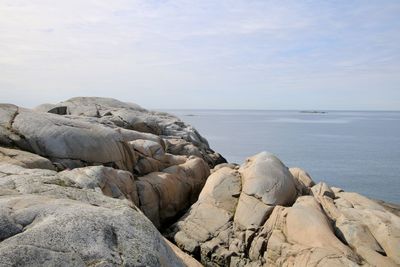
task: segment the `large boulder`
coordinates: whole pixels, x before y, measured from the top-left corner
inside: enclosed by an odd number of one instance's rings
[[[56,169],[52,162],[46,158],[39,156],[39,155],[24,151],[15,149],[0,147],[0,161],[16,165],[27,168],[31,168],[55,170]]]
[[[4,162],[29,168],[37,168],[64,171],[64,178],[68,176],[73,183],[84,188],[90,187],[95,188],[110,196],[127,198],[140,207],[149,216],[156,226],[160,227],[188,208],[196,200],[209,174],[209,168],[224,160],[221,156],[210,149],[207,142],[195,129],[170,114],[148,111],[135,104],[122,102],[114,99],[90,97],[77,97],[55,105],[47,104],[31,110],[7,104],[0,104],[0,159]],[[131,172],[130,176],[122,172],[116,173],[113,169]],[[85,178],[90,177],[91,185]],[[179,145],[173,146],[175,139]],[[90,166],[93,168],[79,169]],[[141,190],[138,195],[137,188]]]
[[[108,168],[102,171],[91,168],[84,170],[76,171],[75,175],[55,172],[50,170],[28,169],[15,165],[0,163],[0,266],[115,266],[119,265],[130,266],[186,266],[183,262],[143,213],[134,206],[132,202],[125,199],[110,198],[95,188],[109,181],[120,182],[128,178],[126,173],[113,173]],[[80,178],[70,181],[74,176],[86,176]]]
[[[162,224],[167,223],[182,211],[187,209],[197,198],[209,174],[209,167],[201,158],[193,157],[186,162],[182,164],[164,169],[163,172],[153,172],[138,178],[137,184],[139,196],[140,207],[146,215],[157,227],[161,227]]]
[[[168,229],[167,236],[183,250],[197,258],[206,266],[399,266],[398,252],[400,247],[400,219],[398,215],[399,208],[393,205],[384,205],[355,193],[349,193],[337,188],[333,188],[322,182],[315,185],[310,175],[302,169],[296,168],[287,169],[275,156],[264,152],[249,158],[239,169],[234,165],[226,165],[216,166],[203,189],[198,200],[180,220]]]
[[[219,170],[210,175],[200,195],[198,200],[184,217],[176,224],[172,228],[171,236],[180,248],[194,255],[200,254],[200,245],[210,239],[232,220],[234,215],[238,199],[241,189],[241,183],[239,173],[235,170],[226,167]]]
[[[9,224],[19,229],[19,231],[9,232],[9,236],[0,243],[0,265],[19,266],[23,265],[60,266],[95,266],[118,265],[135,266],[139,265],[154,266],[184,266],[180,260],[149,221],[138,211],[126,205],[116,203],[112,208],[99,207],[73,200],[65,199],[55,199],[50,197],[30,195],[23,195],[0,199],[0,206],[7,211],[1,214],[7,216]],[[2,231],[6,230],[2,226]]]
[[[207,140],[200,135],[195,129],[170,114],[146,110],[135,104],[122,102],[114,99],[91,97],[78,97],[56,104],[47,104],[39,106],[34,111],[7,104],[0,104],[0,146],[13,146],[48,158],[65,168],[73,168],[96,164],[103,164],[127,170],[132,171],[136,160],[135,153],[132,153],[133,147],[145,147],[150,145],[142,142],[154,142],[159,144],[166,153],[177,155],[201,157],[212,167],[220,163],[226,162],[224,158],[210,149]],[[130,141],[144,140],[140,143]],[[163,161],[159,157],[155,160]]]
[[[242,179],[242,189],[234,219],[238,226],[244,229],[255,226],[257,227],[263,224],[268,217],[275,205],[288,205],[293,203],[297,195],[295,186],[294,179],[286,166],[275,156],[266,152],[262,152],[252,157],[248,158],[244,164],[239,169]]]
[[[206,139],[201,136],[196,129],[172,115],[162,112],[150,111],[143,108],[136,104],[123,102],[110,98],[88,97],[77,97],[55,104],[48,104],[42,105],[36,108],[37,111],[54,113],[65,116],[71,115],[76,116],[85,117],[89,120],[95,119],[99,122],[106,125],[114,125],[126,129],[149,133],[171,140],[171,150],[167,151],[173,154],[188,155],[195,155],[204,158],[211,166],[225,162],[224,158],[210,149],[209,145]],[[179,145],[174,145],[178,142],[173,140],[178,140]]]
[[[330,248],[346,255],[351,255],[352,251],[337,238],[334,233],[333,228],[318,202],[311,196],[304,196],[297,199],[296,203],[291,207],[287,209],[286,222],[286,234],[289,242],[311,247]]]
[[[137,206],[139,206],[139,201],[136,183],[132,174],[126,171],[113,169],[113,168],[101,166],[89,166],[91,167],[78,168],[71,170],[66,170],[58,173],[57,177],[69,184],[73,184],[80,188],[91,189],[110,197],[122,199],[127,199],[133,202]]]
[[[40,113],[14,106],[0,105],[0,115],[14,111],[13,115],[8,117],[8,122],[1,124],[0,140],[8,140],[2,145],[12,144],[20,148],[51,159],[55,161],[59,160],[77,160],[91,164],[109,164],[117,167],[121,169],[132,171],[136,161],[134,153],[127,142],[139,139],[149,139],[161,143],[163,141],[157,136],[119,128],[108,127],[98,123],[92,123],[75,118],[65,117],[49,113]]]
[[[249,158],[239,169],[234,165],[227,164],[216,167],[208,179],[200,195],[198,200],[182,218],[168,230],[167,235],[182,249],[200,258],[205,265],[229,265],[231,257],[236,256],[246,258],[252,241],[256,232],[266,221],[276,205],[292,204],[297,196],[294,179],[286,166],[272,154],[264,152]]]
[[[290,173],[288,168],[275,156],[267,152],[263,152],[247,159],[240,169],[241,174],[243,178],[243,193],[261,200],[264,203],[268,205],[289,205],[293,203],[296,197],[296,189],[292,174]]]
[[[207,142],[195,129],[169,114],[145,110],[138,105],[107,98],[79,97],[56,104],[47,104],[31,110],[7,104],[0,104],[0,266],[198,266],[192,255],[208,266],[400,266],[399,250],[400,244],[400,208],[396,205],[375,201],[355,193],[346,192],[322,182],[315,184],[307,172],[299,168],[288,168],[274,155],[263,152],[247,159],[242,166],[226,163],[223,157],[211,150]],[[164,239],[158,231],[157,227],[163,231],[177,246]]]

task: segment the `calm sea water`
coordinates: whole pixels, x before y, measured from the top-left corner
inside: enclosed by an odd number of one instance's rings
[[[289,167],[298,166],[309,172],[315,181],[326,181],[329,185],[340,187],[347,191],[355,191],[370,197],[400,204],[400,112],[356,112],[334,111],[323,114],[317,114],[301,113],[297,111],[279,111],[191,110],[167,110],[194,126],[209,142],[211,147],[220,153],[230,162],[241,163],[248,157],[262,151],[268,151],[274,153]]]

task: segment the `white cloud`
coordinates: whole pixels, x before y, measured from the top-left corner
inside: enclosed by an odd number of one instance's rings
[[[88,1],[52,1],[2,0],[0,4],[0,83],[1,101],[12,102],[22,105],[32,105],[47,101],[55,102],[76,95],[104,95],[137,102],[143,106],[158,107],[209,107],[208,98],[216,98],[211,107],[264,108],[277,108],[286,105],[295,109],[301,102],[308,103],[306,97],[290,100],[290,94],[312,90],[322,96],[327,87],[354,92],[361,87],[366,91],[383,90],[393,95],[381,94],[380,104],[369,108],[397,108],[391,100],[400,94],[392,92],[399,86],[400,57],[398,44],[400,40],[400,3],[396,1],[308,2],[288,1],[283,4],[279,1],[143,1],[106,0]],[[278,101],[254,101],[252,94],[275,96]],[[320,106],[340,104],[321,97]],[[365,105],[353,97],[355,108]],[[223,96],[230,93],[229,103]],[[165,102],[166,95],[172,96]]]

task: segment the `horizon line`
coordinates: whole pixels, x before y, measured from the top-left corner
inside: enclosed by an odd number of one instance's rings
[[[207,111],[211,110],[220,111],[288,111],[309,112],[311,113],[315,111],[316,112],[334,112],[338,111],[355,112],[400,112],[400,109],[393,110],[391,109],[386,110],[382,109],[328,109],[257,109],[235,108],[160,108],[146,108],[144,109],[153,110],[161,110],[159,111],[168,110],[180,110],[184,111],[186,110]]]

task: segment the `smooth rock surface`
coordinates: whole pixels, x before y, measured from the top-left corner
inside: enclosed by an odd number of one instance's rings
[[[266,152],[262,152],[252,157],[248,158],[239,170],[242,176],[243,184],[243,192],[250,196],[253,196],[261,200],[268,205],[289,205],[294,202],[296,195],[296,191],[293,177],[289,171],[289,170],[278,158],[271,154]]]
[[[135,104],[122,102],[114,99],[90,97],[78,97],[56,104],[46,104],[32,110],[0,103],[0,265],[45,266],[181,266],[195,264],[194,260],[169,243],[165,241],[146,215],[159,227],[187,209],[196,200],[210,172],[209,168],[225,161],[223,157],[211,150],[207,142],[195,129],[169,114],[149,111]]]
[[[195,257],[207,266],[399,266],[398,252],[400,248],[399,217],[395,206],[385,206],[360,195],[329,187],[326,183],[315,184],[308,173],[298,168],[287,169],[277,158],[268,153],[261,153],[248,159],[237,171],[235,166],[228,165],[215,168],[207,181],[199,199],[181,219],[169,229],[167,236],[183,250]],[[241,187],[232,182],[239,178]],[[238,199],[238,188],[242,188]]]
[[[65,170],[64,175],[69,174],[69,181],[83,188],[99,189],[108,196],[127,198],[140,207],[158,227],[189,207],[196,200],[209,174],[209,168],[225,160],[221,156],[210,149],[207,142],[195,129],[169,114],[149,111],[135,104],[122,102],[114,99],[91,97],[77,97],[55,105],[47,104],[31,110],[7,104],[0,104],[0,160],[24,167],[57,170]],[[97,167],[102,166],[130,172],[132,177],[104,168]],[[91,176],[90,181],[95,181],[96,185],[85,182],[86,176]],[[137,186],[144,190],[138,195]],[[88,170],[80,168],[94,166]],[[6,147],[17,147],[18,150]]]
[[[35,168],[39,169],[43,169],[56,170],[55,166],[53,165],[51,161],[46,158],[40,156],[32,153],[20,150],[8,148],[0,147],[0,162],[4,162],[16,165],[27,168],[35,169]]]
[[[187,155],[194,155],[204,158],[206,162],[213,166],[219,163],[226,162],[224,158],[210,149],[207,140],[200,135],[197,130],[181,121],[176,117],[166,113],[162,112],[149,111],[136,104],[122,102],[115,99],[108,98],[88,97],[75,97],[57,104],[51,105],[43,105],[36,108],[36,111],[56,113],[62,115],[71,115],[85,117],[90,120],[95,119],[102,124],[115,126],[130,130],[146,133],[150,133],[161,137],[171,141],[167,152],[174,154]]]
[[[361,195],[333,187],[323,182],[316,184],[305,170],[298,168],[288,168],[275,156],[267,152],[262,152],[249,158],[241,166],[226,163],[224,158],[210,148],[207,141],[191,126],[166,113],[149,111],[137,105],[107,98],[78,97],[56,104],[45,104],[31,110],[8,104],[0,104],[0,266],[200,266],[190,255],[206,266],[400,266],[400,209],[398,205],[371,200]],[[170,243],[158,232],[157,227],[176,245]]]
[[[152,224],[130,201],[107,197],[94,189],[98,184],[98,173],[88,176],[84,183],[80,177],[77,183],[71,183],[67,175],[50,170],[28,169],[15,165],[0,162],[0,226],[0,266],[33,266],[37,265],[54,266],[97,266],[122,265],[135,266],[139,265],[160,266],[184,266],[183,262],[177,256]],[[78,183],[88,185],[87,189],[79,187]],[[93,172],[92,167],[88,167],[88,173]],[[76,172],[78,176],[83,174]],[[93,178],[91,182],[89,176]]]

